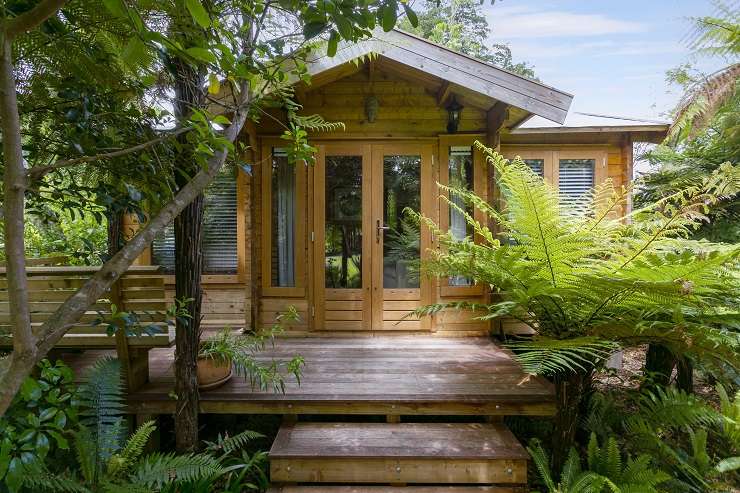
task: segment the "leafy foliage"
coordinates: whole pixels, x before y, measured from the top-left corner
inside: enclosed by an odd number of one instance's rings
[[[38,378],[28,377],[24,382],[19,393],[8,410],[0,419],[0,478],[10,491],[17,491],[23,482],[25,470],[45,461],[49,461],[61,451],[68,450],[70,433],[77,421],[79,408],[75,401],[77,392],[72,371],[60,361],[53,364],[47,360],[43,360],[38,366],[40,373]]]
[[[701,187],[690,187],[628,214],[623,213],[626,193],[606,183],[581,199],[564,201],[553,186],[542,181],[520,160],[509,161],[484,147],[488,161],[494,168],[505,203],[496,209],[470,191],[442,186],[443,199],[464,213],[448,196],[452,195],[484,212],[500,229],[496,232],[465,214],[476,236],[460,241],[425,217],[417,216],[439,239],[442,249],[432,252],[432,258],[425,266],[426,272],[442,277],[463,276],[492,287],[498,294],[495,302],[477,307],[488,312],[483,318],[506,315],[522,321],[538,331],[533,341],[512,342],[518,358],[532,369],[544,373],[579,372],[598,364],[615,346],[660,341],[677,353],[690,355],[714,365],[727,364],[737,367],[740,342],[738,332],[738,247],[689,241],[685,238],[706,219],[707,205],[718,201],[718,194],[736,194],[729,169],[712,175]],[[548,362],[533,366],[541,356],[547,356]],[[424,307],[416,313],[423,315],[430,311]]]
[[[651,458],[647,455],[641,455],[633,459],[628,457],[625,463],[614,437],[610,437],[604,445],[600,446],[595,434],[591,434],[587,449],[586,460],[587,469],[583,469],[582,461],[576,449],[572,448],[557,482],[552,476],[547,455],[541,444],[536,440],[527,448],[539,473],[549,493],[599,493],[603,492],[648,493],[663,491],[657,487],[671,478],[665,473],[651,467]]]
[[[286,324],[300,320],[295,306],[289,306],[287,311],[278,315],[273,326],[266,330],[255,334],[245,333],[238,334],[227,328],[216,335],[201,342],[198,357],[214,360],[218,365],[231,364],[238,374],[248,379],[253,387],[258,387],[263,390],[271,389],[276,392],[284,392],[285,386],[284,374],[292,375],[299,383],[303,359],[297,355],[287,361],[272,360],[268,365],[262,362],[256,357],[264,350],[267,345],[274,342],[274,338],[284,330]]]

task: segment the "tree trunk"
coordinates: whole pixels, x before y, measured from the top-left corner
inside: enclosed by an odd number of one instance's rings
[[[563,465],[566,461],[569,450],[574,445],[578,422],[581,415],[581,403],[585,392],[589,387],[591,374],[572,372],[567,374],[556,376],[553,382],[555,386],[557,413],[554,419],[554,427],[552,437],[552,470],[558,473],[562,470]]]
[[[113,257],[120,249],[122,245],[121,237],[123,221],[123,214],[117,211],[109,210],[106,215],[107,219],[107,260]]]
[[[175,238],[175,295],[177,300],[187,300],[188,318],[180,317],[176,318],[175,381],[175,392],[178,397],[177,411],[174,418],[177,450],[183,452],[196,450],[198,443],[198,425],[199,403],[197,375],[197,359],[200,337],[200,326],[202,295],[201,279],[203,263],[201,247],[204,198],[202,193],[183,209],[174,222]],[[185,60],[174,59],[172,64],[176,67],[175,88],[175,114],[179,121],[187,119],[193,111],[201,106],[206,98],[202,88],[205,82],[203,72]],[[188,142],[186,134],[178,137],[179,150],[176,159],[175,181],[178,187],[184,186],[199,169],[195,159],[192,144]]]
[[[689,359],[685,357],[679,357],[677,363],[677,378],[676,382],[679,389],[692,394],[694,390],[693,371],[693,362]]]
[[[651,384],[647,386],[665,386],[669,385],[673,369],[676,363],[676,359],[673,353],[666,347],[659,344],[653,343],[648,346],[646,356],[645,369],[644,373],[647,381]]]

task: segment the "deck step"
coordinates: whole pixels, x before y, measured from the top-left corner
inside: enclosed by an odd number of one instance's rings
[[[303,483],[355,483],[392,484],[396,483],[453,484],[526,484],[528,453],[503,424],[386,423],[297,423],[283,426],[280,430],[270,452],[271,479],[276,482]]]
[[[331,486],[321,485],[319,486],[280,486],[269,489],[267,493],[520,493],[524,491],[521,487],[515,486],[511,487],[503,486],[406,486],[404,487],[375,485],[371,486]]]

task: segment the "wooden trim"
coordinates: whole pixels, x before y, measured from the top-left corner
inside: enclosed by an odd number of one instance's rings
[[[243,169],[238,167],[236,189],[237,195],[237,273],[239,282],[246,282],[248,273],[247,263],[246,225],[247,193],[248,187],[247,176]]]
[[[295,163],[296,180],[295,187],[296,192],[295,207],[295,242],[294,261],[295,267],[294,282],[295,286],[287,287],[279,287],[271,286],[271,269],[272,233],[271,229],[272,209],[272,164],[272,148],[284,146],[285,142],[263,139],[262,146],[261,174],[262,190],[262,221],[261,225],[262,241],[262,257],[261,261],[262,271],[262,286],[263,296],[306,297],[305,277],[306,260],[305,256],[306,244],[306,213],[307,203],[306,190],[307,172],[305,162]]]
[[[478,196],[486,198],[487,180],[485,162],[482,152],[475,147],[474,143],[477,139],[461,135],[439,136],[439,167],[438,182],[442,185],[449,185],[449,148],[453,146],[471,146],[473,162],[473,181],[474,191]],[[449,279],[440,279],[440,296],[445,297],[472,296],[481,296],[484,292],[483,285],[465,286],[449,286]],[[443,231],[447,231],[450,227],[449,220],[449,206],[441,197],[442,193],[438,193],[436,199],[439,205],[438,209],[439,219],[438,224]],[[486,220],[485,214],[476,208],[474,212],[474,218],[484,224]],[[477,234],[474,240],[477,244],[481,239]]]
[[[545,180],[557,187],[559,182],[559,159],[595,159],[594,180],[595,186],[602,183],[608,178],[608,147],[602,146],[518,146],[502,146],[502,153],[505,157],[512,159],[517,156],[523,159],[545,159]]]

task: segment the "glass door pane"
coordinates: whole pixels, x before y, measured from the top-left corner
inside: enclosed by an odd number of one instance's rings
[[[421,155],[384,155],[383,160],[383,225],[376,225],[383,228],[383,288],[389,289],[400,288],[419,288],[420,284],[419,270],[420,262],[420,227],[408,217],[407,208],[419,213],[421,204]]]
[[[325,165],[326,180],[325,187],[325,287],[334,289],[341,288],[362,289],[362,182],[363,178],[362,167],[362,156],[326,156]]]

